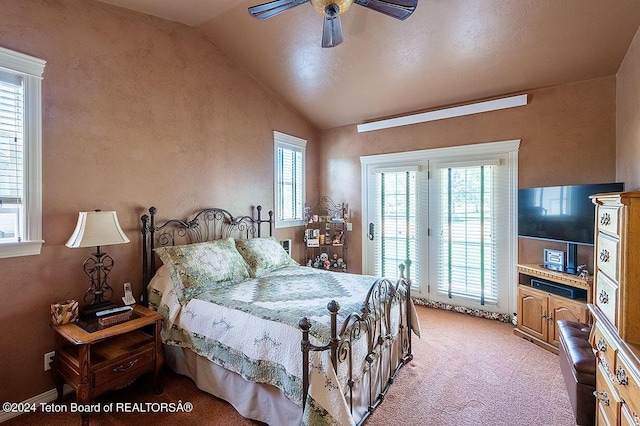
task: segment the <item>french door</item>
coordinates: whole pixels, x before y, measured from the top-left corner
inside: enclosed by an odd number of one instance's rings
[[[512,312],[515,305],[515,266],[516,260],[515,197],[517,189],[517,140],[476,146],[423,151],[361,158],[363,175],[363,273],[396,278],[400,264],[408,265],[414,295],[443,303],[488,309],[500,312]]]

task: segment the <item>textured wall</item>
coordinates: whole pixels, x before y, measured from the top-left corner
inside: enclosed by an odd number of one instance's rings
[[[359,272],[361,268],[361,197],[360,156],[516,139],[522,139],[519,154],[519,186],[524,187],[614,181],[615,177],[615,77],[610,77],[529,92],[528,106],[487,113],[359,134],[355,126],[347,126],[323,131],[320,157],[321,175],[326,177],[322,191],[338,202],[348,202],[353,209],[354,229],[350,236],[350,271]],[[539,262],[543,250],[536,241],[520,241],[520,261],[525,262]],[[579,252],[582,258],[590,254]],[[548,242],[545,247],[553,248]]]
[[[617,143],[617,178],[627,183],[627,190],[640,190],[640,65],[640,28],[633,40],[617,74],[617,113],[616,117]]]
[[[47,60],[43,88],[43,235],[45,242],[41,255],[0,260],[0,299],[6,301],[0,315],[4,332],[0,334],[0,401],[21,401],[54,387],[50,373],[43,372],[43,354],[53,349],[53,335],[49,327],[48,304],[68,298],[80,299],[88,285],[81,263],[94,249],[68,249],[64,245],[74,228],[78,211],[95,209],[116,210],[131,244],[104,248],[115,260],[111,283],[121,297],[123,281],[132,281],[136,295],[142,292],[139,217],[152,204],[159,208],[159,219],[186,215],[201,207],[220,206],[236,214],[250,214],[250,206],[259,204],[272,209],[273,179],[273,129],[309,140],[309,198],[317,197],[317,130],[274,96],[193,29],[186,26],[88,0],[2,0],[0,16],[0,46]],[[296,238],[303,231],[279,231],[278,237]],[[302,244],[297,244],[298,257],[302,257]]]

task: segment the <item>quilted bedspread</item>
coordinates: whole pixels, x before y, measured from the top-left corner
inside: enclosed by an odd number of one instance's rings
[[[334,299],[340,304],[339,325],[351,313],[360,311],[369,289],[377,278],[370,276],[330,272],[306,267],[292,266],[274,271],[264,276],[202,293],[183,306],[178,302],[168,273],[161,267],[149,286],[149,300],[151,305],[164,315],[162,335],[164,344],[185,347],[252,382],[269,384],[278,387],[289,400],[302,406],[302,394],[301,332],[298,325],[301,318],[306,317],[311,320],[310,340],[315,344],[327,344],[330,334],[327,302]],[[303,424],[354,424],[343,394],[345,378],[334,372],[328,352],[310,352],[312,365],[309,394],[303,417]],[[355,352],[367,351],[365,341],[353,348]],[[398,324],[392,324],[393,331],[397,333]]]

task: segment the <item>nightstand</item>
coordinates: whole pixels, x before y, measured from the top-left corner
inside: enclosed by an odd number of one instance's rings
[[[131,320],[100,329],[97,324],[85,323],[71,323],[52,327],[55,332],[55,347],[54,368],[58,402],[62,401],[62,389],[65,381],[76,391],[77,404],[90,404],[94,398],[107,391],[124,387],[141,375],[148,372],[154,372],[154,386],[157,393],[161,392],[159,385],[159,374],[163,361],[160,333],[162,316],[157,312],[135,304]],[[88,425],[88,414],[82,413],[82,425]]]

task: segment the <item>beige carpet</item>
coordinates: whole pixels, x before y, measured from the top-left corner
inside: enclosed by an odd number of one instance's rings
[[[462,314],[418,306],[423,339],[414,339],[414,360],[402,369],[384,402],[368,420],[365,426],[416,425],[447,425],[576,426],[564,387],[557,356],[513,335],[513,325]],[[164,377],[164,393],[156,396],[142,379],[124,390],[109,393],[99,399],[102,404],[113,402],[191,402],[194,408],[191,413],[160,414],[140,413],[103,414],[91,415],[91,425],[258,425],[259,423],[243,419],[228,404],[198,390],[190,379],[167,372]],[[79,414],[47,414],[38,413],[23,415],[8,421],[2,426],[27,425],[63,425],[80,423]],[[73,394],[65,402],[73,401]]]

